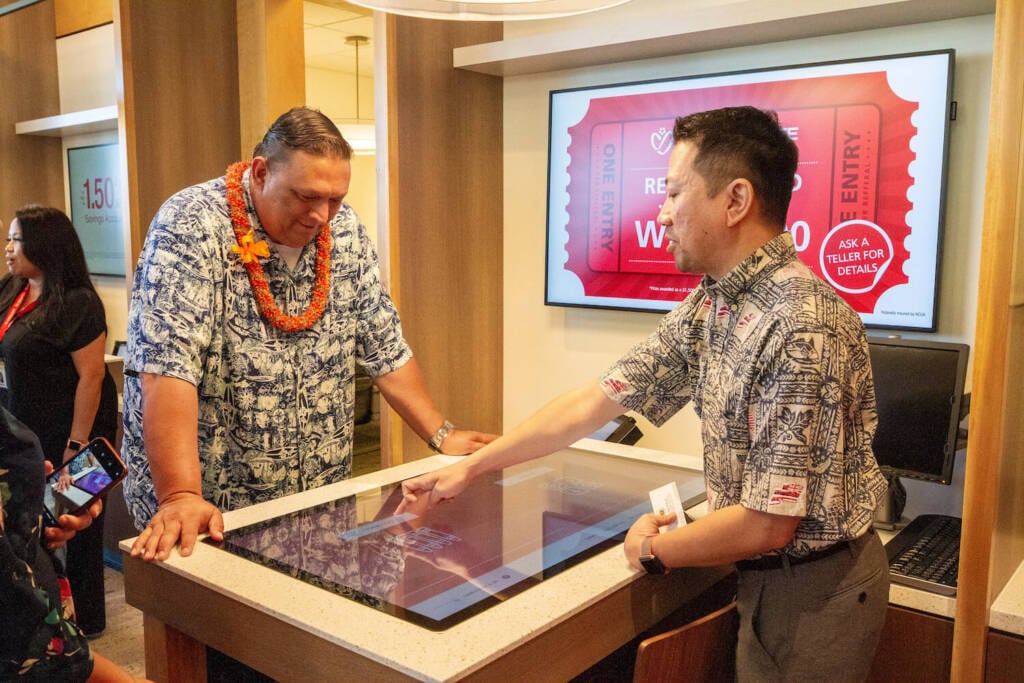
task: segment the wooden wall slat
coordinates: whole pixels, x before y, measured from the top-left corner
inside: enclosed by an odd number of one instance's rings
[[[236,13],[234,2],[207,2],[203,0],[178,0],[174,2],[134,2],[119,0],[115,32],[123,84],[119,97],[121,138],[125,144],[131,240],[130,264],[134,266],[152,217],[167,198],[182,188],[223,174],[228,165],[240,159],[239,99]]]
[[[0,16],[0,129],[0,167],[3,177],[0,187],[0,233],[5,236],[9,221],[18,207],[30,202],[65,208],[61,139],[15,134],[15,123],[60,114],[56,43],[54,35],[54,5],[48,0]],[[0,264],[0,272],[7,273],[6,264]]]
[[[113,22],[113,0],[55,0],[55,33],[58,38]]]
[[[455,47],[501,39],[501,26],[486,22],[439,21],[389,16],[387,38],[388,63],[389,235],[391,286],[409,339],[437,405],[456,426],[497,432],[501,429],[502,373],[502,96],[503,84],[501,78],[452,68],[452,52]],[[391,424],[392,463],[418,458],[430,452],[410,429]]]
[[[1024,3],[1008,0],[998,0],[996,7],[986,180],[972,390],[972,405],[968,442],[962,538],[951,677],[953,681],[983,681],[989,606],[1013,569],[1023,560],[1019,538],[1024,535],[1024,518],[1012,514],[1024,492],[1018,449],[1019,414],[1024,402],[1014,349],[1022,348],[1021,308],[1012,309],[1013,247],[1022,228],[1019,208],[1022,204],[1022,121],[1024,117],[1024,95],[1020,85],[1024,80]]]
[[[241,150],[242,158],[248,159],[270,124],[281,114],[293,107],[305,104],[305,63],[302,0],[238,0],[238,43]]]

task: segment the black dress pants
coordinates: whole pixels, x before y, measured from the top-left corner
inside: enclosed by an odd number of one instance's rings
[[[103,542],[103,532],[105,511],[86,529],[79,531],[66,545],[65,568],[75,604],[76,622],[81,631],[88,636],[99,634],[105,629],[105,600]]]

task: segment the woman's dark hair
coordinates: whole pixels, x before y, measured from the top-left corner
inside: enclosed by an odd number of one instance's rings
[[[67,291],[84,287],[95,292],[89,273],[81,243],[72,223],[65,213],[56,208],[28,205],[17,210],[15,215],[21,230],[23,255],[43,273],[43,285],[38,302],[44,318],[44,329],[60,318],[67,304]]]
[[[261,156],[270,161],[281,158],[295,151],[303,151],[316,156],[347,160],[352,157],[352,149],[333,122],[318,110],[306,107],[295,107],[278,117],[268,130],[262,140],[253,150],[253,157]]]
[[[798,159],[797,146],[780,126],[776,113],[749,106],[740,106],[701,112],[676,119],[673,138],[676,143],[685,140],[695,145],[697,149],[694,167],[707,183],[710,196],[714,196],[735,178],[745,178],[750,181],[760,205],[763,216],[779,227],[784,226],[793,188]]]

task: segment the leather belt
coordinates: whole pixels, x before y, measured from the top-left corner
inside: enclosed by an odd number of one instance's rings
[[[766,555],[755,559],[741,560],[734,563],[739,571],[756,571],[780,569],[786,566],[794,566],[820,560],[845,550],[849,550],[854,544],[864,539],[870,534],[874,533],[874,529],[869,529],[867,533],[853,540],[842,541],[822,549],[813,551],[803,556],[796,557],[780,554]]]

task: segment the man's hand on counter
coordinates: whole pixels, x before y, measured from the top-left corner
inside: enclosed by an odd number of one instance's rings
[[[447,455],[467,455],[472,453],[498,438],[499,435],[469,430],[455,429],[445,438],[441,445],[440,452]]]
[[[427,503],[427,508],[454,498],[466,488],[471,481],[471,477],[463,460],[435,471],[402,482],[403,500],[397,511],[397,515],[414,505],[421,509],[425,498]]]
[[[647,513],[636,520],[627,533],[623,546],[624,553],[629,564],[636,569],[643,569],[639,561],[641,546],[644,536],[659,536],[659,527],[668,525],[676,521],[676,513],[661,514]]]
[[[135,541],[130,551],[132,557],[141,557],[145,560],[166,560],[174,546],[180,543],[180,555],[189,556],[192,552],[199,534],[208,531],[211,538],[216,541],[222,541],[224,525],[222,514],[218,508],[195,493],[182,492],[171,495],[161,503],[159,510]]]

